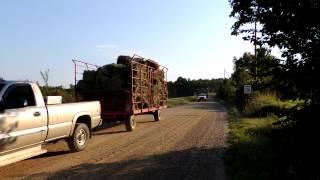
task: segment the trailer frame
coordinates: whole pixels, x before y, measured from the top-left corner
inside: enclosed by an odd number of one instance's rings
[[[160,120],[160,110],[167,107],[168,92],[167,85],[167,76],[168,68],[160,65],[158,69],[139,62],[135,60],[136,58],[153,61],[150,59],[146,59],[135,54],[130,58],[131,80],[131,89],[129,93],[130,103],[131,107],[130,111],[118,111],[110,110],[106,109],[104,102],[109,101],[101,95],[98,100],[101,102],[101,115],[102,119],[109,122],[118,121],[125,121],[126,123],[127,130],[132,131],[135,127],[135,116],[145,114],[153,114],[155,122]],[[102,66],[96,65],[79,60],[73,59],[72,61],[74,65],[74,84],[76,88],[78,81],[83,78],[80,78],[84,71],[95,70]],[[156,105],[152,96],[152,89],[154,85],[154,80],[158,75],[163,75],[164,77],[163,87],[165,92],[160,99],[160,104]],[[143,98],[139,101],[135,101],[137,96],[143,97],[143,95],[149,97],[146,103]],[[79,101],[81,99],[79,94],[75,88],[75,92],[76,100]],[[91,93],[109,93],[107,92],[100,92],[94,91]],[[141,87],[136,87],[137,82]],[[133,122],[134,127],[130,126]],[[147,108],[144,104],[148,104]],[[141,70],[146,68],[146,71]],[[113,101],[109,103],[114,104]]]

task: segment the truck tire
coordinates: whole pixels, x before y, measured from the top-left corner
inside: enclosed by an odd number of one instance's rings
[[[133,131],[136,127],[136,122],[134,116],[135,115],[133,115],[129,116],[129,117],[125,122],[127,132],[128,131]]]
[[[161,119],[160,114],[160,110],[156,110],[153,114],[155,122],[156,121],[160,121]]]
[[[77,123],[75,127],[75,129],[72,136],[67,140],[68,144],[69,147],[72,152],[78,152],[83,150],[87,147],[90,136],[90,132],[88,127],[86,124],[82,123]]]

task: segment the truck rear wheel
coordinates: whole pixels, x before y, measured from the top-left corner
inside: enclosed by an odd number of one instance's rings
[[[160,114],[160,110],[156,110],[153,114],[155,122],[156,121],[160,121],[161,119]]]
[[[133,131],[136,127],[136,122],[134,116],[135,115],[133,115],[129,116],[129,117],[125,122],[127,132],[128,131]]]
[[[84,150],[87,147],[90,135],[90,133],[89,129],[87,125],[83,123],[77,123],[75,127],[75,129],[72,136],[67,140],[68,144],[69,147],[71,151],[76,152]]]

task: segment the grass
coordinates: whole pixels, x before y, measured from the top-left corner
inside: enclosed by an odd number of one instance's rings
[[[275,147],[282,147],[285,145],[274,140],[275,129],[272,128],[272,123],[280,119],[277,117],[302,101],[295,100],[282,101],[273,94],[269,93],[270,94],[257,94],[252,97],[249,103],[241,114],[236,108],[229,107],[228,115],[230,132],[229,133],[229,139],[230,147],[225,156],[226,171],[230,178],[230,179],[241,180],[257,180],[255,179],[264,180],[275,179],[275,172],[282,162],[275,163],[279,155],[279,151],[275,151]]]
[[[312,107],[307,108],[302,112],[298,113],[293,117],[301,119],[300,123],[288,126],[272,126],[273,123],[279,120],[292,115],[292,110],[290,113],[290,108],[305,102],[297,100],[282,101],[273,94],[256,94],[250,100],[250,104],[245,107],[245,111],[240,113],[237,109],[227,104],[229,125],[230,130],[229,135],[229,141],[230,145],[225,154],[225,165],[227,174],[231,180],[248,180],[295,179],[320,179],[320,167],[314,165],[320,163],[320,149],[317,145],[319,134],[319,122],[316,118],[320,108]]]
[[[194,96],[189,96],[185,97],[173,98],[168,99],[168,106],[169,108],[173,107],[187,104],[196,100],[196,97]]]
[[[284,115],[287,111],[298,104],[304,102],[300,100],[286,100],[284,101],[279,99],[275,94],[271,93],[267,93],[263,94],[258,93],[253,95],[249,102],[249,105],[246,106],[242,114],[245,116],[250,117],[265,117],[269,115],[270,114],[274,114],[280,116]]]
[[[229,126],[230,128],[230,137],[229,135],[230,148],[227,152],[225,158],[225,163],[227,168],[227,172],[231,179],[243,180],[268,179],[272,179],[273,155],[272,146],[272,142],[268,135],[272,132],[272,128],[271,124],[278,118],[272,117],[265,118],[241,118],[237,120],[233,118],[231,118]]]

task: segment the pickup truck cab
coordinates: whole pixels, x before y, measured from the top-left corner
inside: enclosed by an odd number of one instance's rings
[[[101,114],[100,103],[97,101],[60,104],[52,104],[48,101],[46,104],[38,85],[36,83],[15,81],[0,81],[0,166],[6,165],[15,162],[45,153],[47,149],[44,149],[43,144],[51,142],[55,142],[61,139],[67,140],[70,150],[75,151],[81,151],[87,147],[89,138],[91,137],[91,130],[96,127],[101,123],[100,112]]]
[[[207,94],[203,93],[201,93],[197,95],[197,101],[199,102],[203,101],[207,101],[208,97],[207,98]]]

